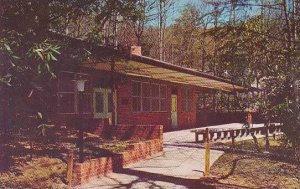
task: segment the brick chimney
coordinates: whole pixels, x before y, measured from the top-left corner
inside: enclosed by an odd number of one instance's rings
[[[142,56],[141,46],[131,46],[130,53],[130,54],[135,55]]]

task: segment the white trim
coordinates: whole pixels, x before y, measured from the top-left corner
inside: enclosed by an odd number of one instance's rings
[[[93,112],[94,118],[111,118],[112,116],[112,112],[108,112],[108,106],[109,106],[108,102],[109,94],[112,95],[111,89],[107,88],[94,88],[93,91],[93,102],[92,100],[93,106]],[[96,110],[96,93],[102,93],[103,97],[103,103],[102,101],[103,107],[103,113],[97,113]]]

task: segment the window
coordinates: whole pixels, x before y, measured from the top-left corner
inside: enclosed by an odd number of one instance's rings
[[[132,105],[133,111],[137,112],[140,111],[141,111],[141,83],[135,82],[133,82],[132,89]]]
[[[192,110],[192,90],[187,88],[185,89],[183,89],[182,92],[182,110],[185,112],[191,112]]]
[[[160,87],[160,110],[163,111],[167,111],[167,90],[166,86],[162,85]]]
[[[213,111],[214,109],[214,102],[215,104],[214,99],[214,94],[212,93],[205,93],[205,103],[204,101],[206,111]]]
[[[132,89],[132,108],[134,112],[153,112],[166,111],[167,109],[167,89],[165,85],[147,83],[145,82],[133,82]]]
[[[92,96],[90,91],[91,87],[89,79],[89,75],[81,73],[65,72],[61,72],[58,76],[58,113],[61,114],[75,114],[79,113],[88,114],[92,112]],[[87,80],[85,83],[85,92],[84,92],[80,94],[75,90],[74,81],[79,78]]]
[[[222,107],[221,102],[222,104],[221,97],[221,93],[219,92],[215,94],[215,110],[217,111],[221,111],[222,109]]]
[[[156,84],[153,84],[152,87],[152,92],[151,90],[152,96],[152,106],[151,110],[154,111],[158,111],[160,110],[159,106],[160,100],[160,96],[159,92],[160,86]]]
[[[101,88],[94,88],[93,93],[93,98],[94,114],[94,118],[109,118],[111,117],[112,107],[112,98],[111,89]]]
[[[103,113],[104,111],[104,94],[100,92],[93,92],[95,93],[94,95],[95,101],[94,99],[95,103],[94,105],[95,109],[95,112],[99,113]]]
[[[144,112],[148,112],[151,111],[151,87],[150,83],[142,83],[142,109]]]

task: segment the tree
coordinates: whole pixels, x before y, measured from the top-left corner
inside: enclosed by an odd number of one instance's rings
[[[172,34],[174,37],[173,46],[174,44],[174,62],[175,62],[180,65],[190,67],[195,67],[194,63],[195,64],[196,64],[200,58],[198,53],[200,50],[200,44],[197,36],[200,34],[200,27],[199,25],[200,15],[197,9],[191,5],[187,5],[182,11],[182,12],[181,16],[177,19],[176,19],[174,24],[172,28]]]
[[[53,0],[6,0],[1,2],[2,6],[0,18],[0,26],[1,30],[0,37],[0,68],[1,72],[0,79],[1,99],[5,99],[5,107],[10,110],[11,120],[11,124],[15,125],[23,123],[29,125],[28,121],[19,121],[19,123],[12,123],[18,119],[28,118],[33,116],[37,118],[40,113],[43,119],[47,119],[46,112],[51,112],[52,110],[48,102],[56,98],[51,91],[51,82],[56,76],[57,68],[66,62],[81,63],[89,53],[84,48],[76,49],[69,47],[63,37],[57,37],[59,32],[66,35],[66,24],[72,23],[75,27],[68,30],[70,36],[80,36],[82,32],[77,32],[85,27],[81,23],[77,24],[78,18],[89,19],[102,26],[115,14],[119,14],[126,18],[135,14],[135,0],[129,1],[116,0],[112,1],[106,0],[90,0],[86,1],[74,0],[61,1]],[[62,26],[63,30],[58,30]],[[90,31],[87,28],[86,32]]]

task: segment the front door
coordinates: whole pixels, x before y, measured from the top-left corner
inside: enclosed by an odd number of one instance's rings
[[[171,113],[172,127],[173,129],[177,129],[178,127],[177,112],[177,95],[172,95],[171,98],[172,99],[171,104]]]
[[[112,115],[112,100],[111,89],[101,88],[94,88],[93,97],[93,104],[94,114],[94,118],[106,118],[111,119]]]

